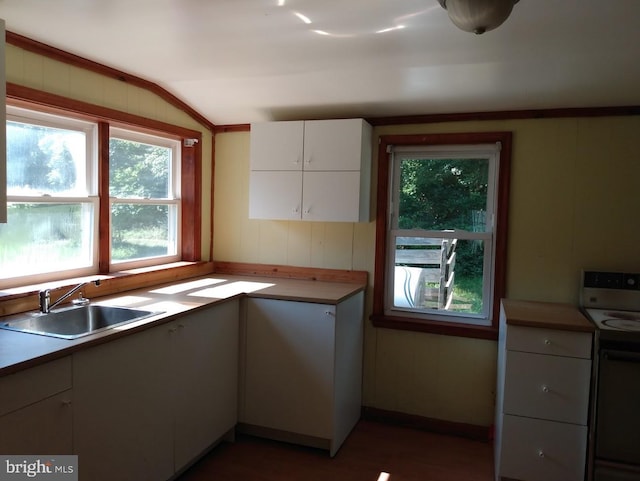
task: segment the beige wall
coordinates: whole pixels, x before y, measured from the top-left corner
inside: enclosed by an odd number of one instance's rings
[[[211,243],[210,234],[211,162],[212,148],[211,132],[181,110],[176,108],[151,92],[105,76],[72,66],[32,53],[11,45],[6,45],[6,81],[13,83],[105,107],[202,132],[202,171],[203,175],[202,196],[202,259],[208,261]]]
[[[583,267],[640,271],[640,222],[636,219],[640,212],[640,117],[621,117],[450,123],[375,128],[374,137],[385,134],[487,131],[505,130],[513,132],[513,148],[509,224],[507,296],[522,299],[578,303],[579,272]],[[488,426],[492,424],[496,362],[496,342],[374,328],[367,321],[365,335],[364,404],[369,406],[440,419]],[[249,133],[225,133],[216,136],[216,161],[214,258],[218,260],[363,270],[373,275],[375,223],[322,223],[248,220]],[[369,288],[367,311],[371,309],[371,292]]]

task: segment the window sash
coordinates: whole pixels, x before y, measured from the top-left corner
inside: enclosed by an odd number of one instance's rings
[[[181,164],[180,143],[176,140],[118,127],[110,129],[109,140],[115,139],[133,142],[170,149],[171,156],[168,174],[167,197],[152,197],[142,198],[126,196],[115,197],[109,196],[109,234],[110,269],[125,269],[181,260],[181,224],[180,171]],[[167,231],[168,253],[164,255],[154,255],[125,259],[114,259],[114,227],[113,216],[114,206],[119,204],[127,205],[151,206],[155,205],[168,206]]]
[[[97,195],[98,191],[98,185],[97,174],[98,170],[97,161],[97,123],[86,121],[60,115],[46,113],[35,110],[31,110],[9,105],[7,105],[6,121],[27,124],[47,128],[67,130],[82,132],[85,136],[86,141],[85,148],[84,185],[86,191],[82,194],[75,194],[80,198]],[[19,194],[12,194],[12,198],[23,197],[30,197]],[[47,196],[58,198],[59,196],[55,193],[48,193]]]
[[[20,266],[3,263],[7,270],[0,275],[0,284],[5,285],[8,280],[19,284],[31,278],[37,278],[43,281],[60,278],[61,272],[67,277],[86,275],[96,272],[98,265],[98,226],[96,221],[99,204],[98,197],[84,198],[62,198],[44,197],[30,198],[13,196],[8,199],[9,215],[13,205],[52,207],[77,206],[81,209],[81,217],[80,222],[88,228],[78,230],[74,227],[73,231],[80,234],[79,240],[82,247],[79,256],[74,256],[75,262],[68,260],[58,260],[54,259],[60,252],[48,252],[53,241],[47,232],[52,229],[40,224],[37,230],[29,231],[28,225],[20,228],[21,235],[31,236],[35,239],[40,239],[41,247],[37,247],[37,242],[22,241],[19,246],[26,251],[27,258],[22,261]],[[58,224],[56,219],[47,214],[47,219],[51,220],[56,229],[64,229]],[[13,224],[9,218],[10,223],[0,225],[0,229]],[[34,261],[39,268],[34,270]]]

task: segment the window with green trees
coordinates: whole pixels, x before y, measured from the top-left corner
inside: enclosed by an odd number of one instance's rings
[[[395,329],[412,330],[496,340],[501,298],[505,295],[506,252],[511,144],[512,133],[508,132],[470,132],[396,135],[380,135],[378,141],[376,238],[372,320],[374,326]]]
[[[108,202],[109,220],[100,225],[101,200],[99,194],[99,123],[10,106],[7,110],[7,224],[0,224],[0,283],[10,280],[18,285],[30,280],[79,276],[97,273],[101,262],[110,270],[117,264],[118,269],[165,263],[180,259],[181,227],[180,171],[181,143],[179,139],[119,128],[102,129],[110,134],[108,140],[108,193],[101,202]],[[99,237],[102,231],[109,231],[109,239]],[[108,259],[100,259],[101,252],[109,252]]]

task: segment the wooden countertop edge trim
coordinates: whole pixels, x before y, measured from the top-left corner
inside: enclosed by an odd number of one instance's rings
[[[513,326],[517,326],[537,328],[561,330],[580,332],[595,332],[595,326],[585,325],[581,325],[551,321],[547,322],[539,321],[532,321],[524,319],[512,318],[507,318],[507,324]]]
[[[318,268],[279,265],[273,264],[258,264],[234,262],[214,261],[213,273],[219,274],[267,277],[333,282],[355,283],[366,286],[368,282],[368,271],[362,271]]]
[[[565,330],[579,332],[595,332],[595,327],[591,321],[583,314],[577,306],[567,303],[535,301],[504,298],[501,300],[507,325],[549,329]]]
[[[308,296],[298,296],[285,294],[283,295],[268,294],[257,292],[244,294],[246,297],[258,299],[267,299],[280,300],[292,302],[302,302],[316,304],[336,305],[364,290],[364,286],[355,286],[354,290],[338,298],[328,299],[329,298],[316,297],[312,298]]]

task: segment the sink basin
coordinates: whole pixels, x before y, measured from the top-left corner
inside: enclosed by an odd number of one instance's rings
[[[54,337],[66,339],[73,339],[109,329],[131,322],[155,315],[160,313],[151,311],[129,308],[98,305],[87,305],[57,310],[45,314],[39,313],[27,317],[0,323],[0,328],[17,331]]]

